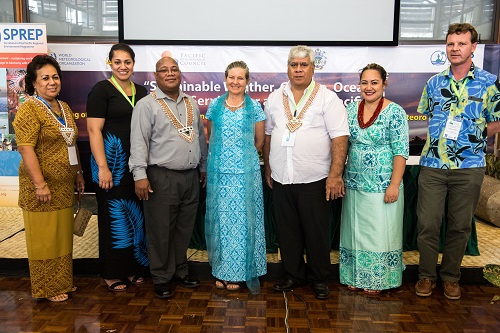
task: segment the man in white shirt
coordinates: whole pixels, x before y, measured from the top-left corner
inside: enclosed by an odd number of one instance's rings
[[[341,99],[324,85],[314,82],[314,50],[305,46],[295,46],[290,50],[288,58],[288,73],[289,81],[272,93],[266,103],[265,112],[267,117],[265,131],[264,157],[266,182],[273,190],[273,200],[274,214],[283,267],[286,275],[284,279],[273,286],[276,291],[288,291],[309,281],[313,283],[315,297],[319,299],[328,299],[329,289],[326,283],[330,270],[330,245],[329,226],[330,200],[344,196],[344,186],[342,174],[346,158],[348,137],[349,133],[346,110]],[[303,255],[306,250],[308,268],[307,273]]]

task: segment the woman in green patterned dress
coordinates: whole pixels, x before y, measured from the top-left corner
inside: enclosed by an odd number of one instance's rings
[[[402,272],[405,267],[402,260],[402,248],[404,197],[402,179],[409,150],[408,124],[405,110],[397,104],[383,97],[387,81],[387,74],[384,68],[377,64],[369,64],[360,71],[360,87],[363,100],[350,103],[347,107],[350,134],[348,152],[348,159],[344,176],[346,192],[343,202],[341,224],[340,249],[340,281],[351,290],[363,289],[366,294],[378,294],[381,290],[399,287],[402,282]]]

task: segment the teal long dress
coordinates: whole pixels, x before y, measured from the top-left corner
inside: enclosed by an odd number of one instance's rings
[[[212,123],[207,163],[207,191],[205,227],[208,254],[213,276],[219,279],[232,282],[245,281],[250,291],[255,294],[260,291],[258,276],[266,275],[267,269],[264,223],[264,211],[262,181],[258,153],[254,145],[255,123],[266,119],[260,103],[245,95],[245,103],[240,109],[232,111],[225,107],[226,94],[213,100],[207,111],[206,116]]]
[[[358,124],[357,115],[359,102],[352,102],[347,107],[350,133],[347,164],[344,179],[346,191],[343,201],[340,235],[340,283],[365,289],[380,290],[399,287],[402,282],[402,273],[405,267],[402,258],[402,250],[404,199],[403,183],[401,182],[398,200],[394,203],[385,204],[384,196],[392,175],[394,156],[399,155],[407,159],[409,152],[409,137],[406,113],[402,107],[392,102],[381,112],[373,124],[364,130]]]

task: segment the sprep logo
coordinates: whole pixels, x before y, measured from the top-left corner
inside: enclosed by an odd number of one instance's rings
[[[4,28],[0,35],[0,41],[12,41],[16,40],[23,41],[37,41],[43,34],[43,30],[38,28]]]
[[[434,65],[443,65],[446,63],[447,57],[446,59],[446,54],[445,52],[440,50],[441,51],[437,51],[433,52],[430,58],[431,63]]]

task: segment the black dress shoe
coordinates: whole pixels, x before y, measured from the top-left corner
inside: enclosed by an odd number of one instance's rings
[[[171,288],[169,283],[162,283],[158,284],[155,284],[154,287],[155,296],[161,299],[168,298],[170,298],[172,295]]]
[[[200,285],[200,281],[195,279],[191,279],[188,274],[183,277],[175,277],[174,280],[180,284],[182,286],[186,288],[194,288],[199,286]]]
[[[330,291],[328,285],[324,283],[315,283],[313,286],[313,288],[314,294],[316,298],[321,300],[326,299],[328,298]]]
[[[300,284],[296,282],[289,278],[286,278],[273,285],[273,289],[276,291],[290,291],[300,286]]]

